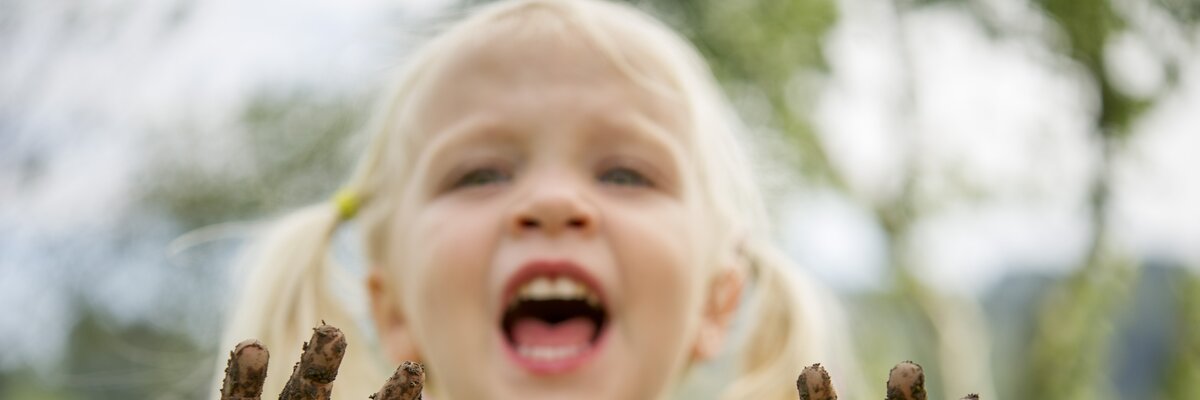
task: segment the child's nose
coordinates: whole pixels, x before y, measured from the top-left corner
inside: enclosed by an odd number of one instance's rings
[[[547,183],[534,188],[515,208],[514,214],[510,223],[513,234],[520,235],[535,232],[541,232],[547,235],[557,235],[574,231],[585,235],[594,232],[598,221],[592,206],[583,198],[582,194],[566,185],[560,185]]]

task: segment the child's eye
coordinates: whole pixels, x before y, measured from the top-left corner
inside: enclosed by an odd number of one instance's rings
[[[487,185],[501,183],[511,180],[512,176],[508,173],[496,168],[478,168],[467,172],[458,179],[452,186],[452,188],[462,188],[466,187]]]
[[[627,186],[637,186],[652,187],[653,183],[640,173],[632,169],[624,167],[615,167],[603,171],[598,178],[602,182],[616,185]]]

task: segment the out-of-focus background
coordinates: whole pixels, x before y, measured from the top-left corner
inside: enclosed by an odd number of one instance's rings
[[[881,395],[887,369],[898,360],[917,359],[929,372],[931,398],[955,398],[973,390],[990,399],[1200,399],[1200,0],[698,0],[637,1],[693,40],[709,61],[760,146],[780,238],[795,259],[847,299],[858,351],[873,394]],[[202,398],[208,394],[222,321],[237,282],[230,264],[258,222],[331,195],[364,142],[360,130],[386,78],[413,48],[471,5],[453,1],[307,0],[0,0],[0,341],[0,399]]]

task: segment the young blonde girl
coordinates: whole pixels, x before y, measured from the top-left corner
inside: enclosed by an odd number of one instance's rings
[[[336,383],[337,398],[366,398],[402,359],[426,363],[429,397],[441,399],[506,398],[664,398],[674,393],[691,366],[725,353],[737,360],[736,371],[719,396],[728,399],[795,399],[795,375],[806,365],[820,361],[846,384],[854,372],[834,303],[826,293],[798,272],[771,242],[766,212],[736,133],[739,126],[701,58],[685,40],[657,21],[628,6],[592,0],[514,0],[483,6],[412,55],[375,115],[370,142],[353,176],[331,202],[309,206],[281,219],[251,254],[241,302],[236,303],[223,348],[243,338],[257,338],[276,351],[263,393],[277,394],[292,369],[288,349],[297,349],[320,320],[344,329],[350,343]],[[349,304],[329,283],[338,272],[328,252],[336,227],[352,219],[363,233],[368,271],[365,287],[369,306]],[[599,314],[547,322],[513,314],[531,284],[542,278],[559,286],[564,278]],[[363,330],[356,315],[370,315],[370,326]]]

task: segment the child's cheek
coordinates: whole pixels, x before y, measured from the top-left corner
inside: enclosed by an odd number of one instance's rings
[[[628,337],[634,354],[640,355],[636,360],[647,374],[677,373],[685,357],[689,333],[698,318],[699,291],[696,283],[703,275],[696,266],[699,247],[685,208],[673,206],[626,209],[607,218],[616,232],[610,236],[621,272],[624,297],[621,301],[627,324],[621,328]]]
[[[415,215],[410,236],[404,246],[409,264],[401,285],[406,292],[415,338],[436,368],[440,366],[465,368],[468,360],[461,354],[479,354],[483,344],[478,333],[492,329],[491,318],[487,313],[486,278],[499,220],[487,207],[462,207],[452,203],[432,203]]]

